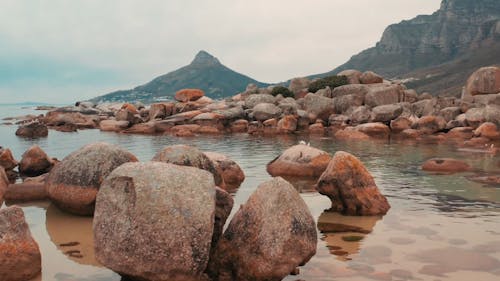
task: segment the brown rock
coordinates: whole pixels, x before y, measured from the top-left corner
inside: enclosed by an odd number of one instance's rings
[[[439,116],[426,116],[419,118],[415,125],[415,129],[419,130],[424,133],[429,134],[431,134],[444,130],[446,127],[447,122],[446,121],[443,117]]]
[[[234,216],[219,243],[214,256],[209,265],[209,273],[214,280],[225,281],[235,280],[239,281],[248,280],[281,280],[295,270],[297,266],[305,264],[316,253],[317,236],[315,222],[305,203],[293,186],[281,178],[276,178],[261,184]]]
[[[203,134],[221,134],[224,132],[219,129],[220,128],[209,126],[200,126],[200,127],[197,131],[198,133]]]
[[[311,82],[309,78],[305,77],[297,77],[299,78],[295,78],[291,79],[289,87],[290,91],[291,91],[295,94],[299,93],[303,90],[308,88]]]
[[[149,135],[157,133],[156,132],[156,125],[155,121],[151,121],[149,122],[136,124],[129,128],[123,131],[123,133],[130,134],[145,134]]]
[[[128,127],[130,123],[129,121],[106,120],[104,120],[100,122],[99,127],[101,131],[107,131],[118,132],[128,128]]]
[[[336,139],[345,140],[367,140],[372,139],[368,135],[362,132],[355,130],[354,129],[349,127],[342,130],[337,131],[334,136]]]
[[[339,76],[346,76],[349,84],[360,84],[360,78],[362,74],[363,73],[357,70],[344,70],[337,74]]]
[[[138,120],[134,114],[130,111],[126,109],[121,109],[115,113],[115,117],[116,121],[123,122],[127,122],[130,124],[134,124],[138,123]]]
[[[102,185],[97,197],[93,226],[95,246],[95,255],[98,261],[112,270],[128,277],[141,280],[200,280],[208,262],[214,226],[216,193],[212,175],[206,171],[192,167],[187,167],[157,162],[147,162],[145,163],[127,163],[112,171]]]
[[[179,129],[181,130],[177,130],[174,134],[175,136],[180,137],[193,137],[195,135],[192,131],[185,129]]]
[[[371,71],[367,71],[363,73],[359,78],[361,84],[371,84],[382,83],[383,81],[383,77]]]
[[[54,162],[38,145],[34,145],[27,150],[22,156],[22,158],[19,164],[19,172],[24,175],[34,176],[38,176],[48,172],[53,168]]]
[[[293,133],[297,128],[297,118],[294,117],[296,116],[290,115],[286,115],[278,122],[277,127],[278,133],[285,133],[283,134]]]
[[[470,76],[467,81],[465,89],[466,93],[471,95],[494,94],[500,93],[500,68],[493,66],[491,67],[484,67],[479,69]]]
[[[263,133],[266,134],[270,135],[278,133],[277,132],[277,126],[278,122],[277,119],[273,118],[271,119],[266,120],[262,123],[263,127]]]
[[[365,97],[365,105],[372,107],[375,107],[380,105],[393,104],[400,102],[400,99],[403,95],[404,90],[401,85],[376,84],[370,84],[368,92]]]
[[[23,211],[20,207],[15,206],[5,208],[0,210],[0,274],[2,281],[21,281],[30,280],[38,275],[41,271],[41,255],[38,245],[33,238],[25,219]]]
[[[4,194],[6,193],[9,183],[9,180],[5,172],[4,168],[0,166],[0,207],[3,203],[4,198]]]
[[[248,127],[249,123],[247,120],[241,119],[239,119],[231,123],[230,128],[231,132],[234,133],[243,133],[248,131]]]
[[[305,96],[304,101],[304,109],[309,113],[314,115],[315,117],[326,121],[331,114],[335,113],[335,104],[333,99],[325,97],[311,93],[310,93]]]
[[[473,137],[473,132],[474,132],[473,128],[469,127],[456,127],[447,132],[445,136],[449,139],[458,139],[460,140],[469,139]]]
[[[209,172],[213,175],[216,186],[223,187],[224,183],[221,175],[216,168],[210,159],[201,151],[197,148],[185,145],[173,145],[165,147],[157,153],[152,159],[152,161],[168,163],[184,166],[190,166],[205,170]]]
[[[215,206],[214,227],[212,238],[210,253],[210,258],[209,260],[213,258],[218,243],[223,233],[223,228],[232,210],[234,203],[232,196],[226,191],[216,186],[216,198],[215,202],[216,202]]]
[[[133,105],[129,103],[126,103],[121,106],[121,109],[123,109],[133,114],[133,115],[138,114],[139,114],[138,110],[137,110],[136,106]]]
[[[15,168],[18,164],[18,163],[14,158],[10,149],[5,149],[1,147],[0,148],[0,166],[2,166],[6,171],[11,170]]]
[[[239,187],[244,180],[245,176],[243,171],[238,164],[226,156],[222,154],[213,152],[206,152],[205,154],[212,162],[214,166],[218,171],[227,187]]]
[[[500,138],[500,133],[496,124],[490,122],[486,122],[482,124],[474,131],[474,136],[477,137],[483,137],[492,140],[499,140]]]
[[[414,139],[419,138],[422,134],[422,132],[418,130],[412,129],[406,129],[402,131],[401,132],[399,135],[400,137],[408,139]]]
[[[382,123],[364,123],[366,124],[361,124],[355,127],[354,128],[354,129],[363,133],[371,137],[376,138],[385,139],[389,138],[390,134],[390,128],[386,125]]]
[[[309,133],[312,134],[317,135],[321,135],[325,134],[325,128],[323,124],[324,123],[316,122],[318,123],[311,124],[308,129]]]
[[[291,147],[286,150],[279,156],[267,164],[267,171],[270,175],[275,176],[306,177],[317,177],[321,175],[326,168],[332,156],[326,152],[304,144],[300,144]]]
[[[401,116],[390,122],[390,127],[392,131],[393,132],[398,133],[403,131],[407,129],[410,129],[412,125],[412,121],[409,118]]]
[[[158,118],[162,119],[169,116],[173,114],[174,104],[172,103],[154,103],[150,105],[149,114],[149,120],[153,120]]]
[[[21,125],[16,131],[16,135],[21,137],[32,138],[47,137],[48,135],[48,129],[46,125],[36,121],[25,125]]]
[[[138,161],[135,156],[117,146],[104,143],[94,143],[85,146],[67,156],[58,164],[52,169],[47,179],[46,188],[52,202],[61,209],[68,212],[80,215],[92,215],[94,212],[95,198],[102,182],[110,172],[119,166],[125,163]]]
[[[386,214],[390,207],[386,199],[379,191],[373,178],[363,165],[361,161],[354,156],[346,152],[338,151],[330,162],[327,168],[318,181],[316,188],[320,193],[329,197],[332,202],[331,211],[339,212],[346,215],[382,215]]]
[[[8,187],[4,196],[6,201],[23,202],[29,202],[43,200],[48,199],[48,194],[45,188],[45,182],[40,182],[26,181],[22,183],[12,184],[11,183]]]
[[[428,171],[439,172],[447,173],[462,172],[470,170],[470,166],[466,163],[462,161],[450,158],[435,158],[426,161],[422,166],[422,170]]]
[[[182,102],[196,101],[197,100],[204,96],[204,92],[202,90],[198,89],[183,89],[176,92],[175,97],[176,100]]]

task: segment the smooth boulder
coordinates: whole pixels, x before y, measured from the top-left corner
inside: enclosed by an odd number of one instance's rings
[[[0,166],[2,166],[6,171],[11,170],[15,168],[18,164],[18,163],[14,158],[10,149],[7,149],[0,147]]]
[[[3,281],[23,281],[30,280],[38,276],[41,271],[41,255],[38,245],[32,236],[27,223],[26,223],[23,210],[20,207],[12,206],[0,210],[0,279]]]
[[[24,175],[34,176],[38,176],[48,172],[51,170],[54,164],[54,160],[49,157],[37,144],[31,147],[22,155],[22,159],[19,163],[19,172]]]
[[[351,154],[341,151],[337,151],[324,172],[321,176],[317,183],[316,188],[320,193],[329,197],[332,203],[330,211],[339,212],[346,215],[366,216],[377,215],[385,215],[390,208],[388,201],[380,192],[373,178],[360,160]]]
[[[94,143],[85,146],[67,156],[51,170],[46,182],[46,187],[50,200],[62,210],[79,215],[92,215],[94,212],[95,201],[97,193],[104,179],[116,168],[125,163],[138,161],[136,157],[127,151],[115,145],[104,143]]]
[[[219,242],[214,256],[211,260],[209,266],[209,273],[213,280],[226,281],[261,280],[278,281],[295,271],[296,267],[304,264],[316,253],[317,234],[314,220],[306,204],[294,187],[282,178],[275,178],[260,185],[234,216]]]
[[[213,175],[214,179],[216,185],[220,187],[224,186],[224,182],[222,177],[210,159],[201,151],[197,148],[185,145],[172,145],[164,148],[158,152],[156,154],[151,160],[154,161],[174,164],[184,166],[190,166],[205,170],[209,172]]]
[[[195,101],[199,99],[204,96],[204,92],[202,90],[198,89],[184,89],[177,91],[175,95],[175,99],[178,101],[183,102]]]
[[[318,177],[323,173],[331,159],[331,155],[326,152],[304,144],[300,144],[291,147],[286,150],[279,156],[267,164],[267,172],[273,176],[296,177]]]
[[[213,152],[205,152],[204,154],[210,159],[218,172],[221,175],[224,182],[227,186],[234,187],[239,187],[242,182],[244,181],[245,177],[244,173],[240,166],[234,161],[225,155],[219,153]]]
[[[48,129],[46,125],[39,122],[31,122],[31,123],[23,125],[22,125],[17,129],[15,133],[17,136],[29,138],[34,138],[47,137],[48,135]]]
[[[208,262],[214,224],[216,193],[213,177],[209,172],[196,168],[158,162],[148,162],[144,163],[127,163],[114,170],[103,183],[97,197],[93,226],[95,246],[95,254],[98,261],[110,269],[123,275],[141,280],[200,280]]]
[[[479,69],[472,74],[468,79],[466,84],[465,89],[466,94],[474,96],[474,95],[495,94],[500,93],[500,67],[493,66],[491,67],[484,67]]]

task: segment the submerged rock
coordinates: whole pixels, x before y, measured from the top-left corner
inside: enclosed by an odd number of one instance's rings
[[[209,273],[214,280],[224,281],[263,280],[281,280],[295,270],[297,266],[305,264],[316,253],[317,236],[315,222],[305,203],[293,186],[281,178],[275,178],[260,185],[247,201],[234,216],[219,243],[214,256],[209,265]]]
[[[390,206],[386,199],[379,191],[373,178],[364,166],[361,161],[354,156],[346,152],[338,151],[330,162],[327,168],[318,181],[316,188],[320,193],[329,197],[332,202],[331,211],[339,212],[346,215],[385,215],[390,208]]]
[[[470,170],[470,166],[466,163],[462,161],[456,159],[448,158],[435,158],[426,161],[422,166],[422,170],[429,171],[438,172],[451,173],[458,172],[462,172]]]
[[[95,214],[93,223],[96,258],[105,266],[121,274],[142,280],[200,280],[207,265],[214,226],[215,200],[216,192],[212,174],[193,167],[187,167],[158,162],[148,162],[146,163],[127,163],[114,170],[103,183],[97,197]]]
[[[317,177],[321,175],[328,165],[328,164],[331,159],[331,155],[326,152],[304,144],[300,144],[291,147],[286,150],[278,157],[267,164],[267,172],[273,176],[311,177]]]
[[[41,255],[38,245],[33,238],[25,219],[23,211],[20,207],[15,206],[5,208],[0,210],[0,276],[2,281],[21,281],[30,280],[38,275],[41,271]]]
[[[19,164],[19,172],[22,174],[32,176],[38,176],[48,172],[51,170],[54,164],[54,160],[49,157],[38,145],[34,145],[27,150],[22,156],[22,158]]]
[[[87,145],[65,157],[63,160],[52,169],[47,179],[46,188],[52,202],[62,209],[69,212],[80,215],[92,215],[94,212],[95,198],[102,182],[115,168],[125,163],[138,161],[136,157],[127,151],[117,146],[104,143],[95,143]]]
[[[224,182],[221,175],[212,162],[204,153],[197,148],[185,145],[172,145],[164,148],[155,155],[151,160],[154,161],[174,164],[184,166],[190,166],[205,170],[209,172],[213,175],[216,186],[222,187],[224,186]]]
[[[239,165],[228,157],[222,154],[213,152],[206,152],[205,154],[212,162],[219,174],[221,175],[224,182],[227,186],[235,187],[239,187],[242,182],[244,181],[245,177],[243,170],[241,169]]]

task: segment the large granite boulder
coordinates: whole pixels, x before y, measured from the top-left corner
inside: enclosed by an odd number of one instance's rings
[[[337,75],[340,76],[346,76],[349,84],[360,84],[360,78],[362,74],[363,73],[357,70],[349,69],[350,70],[345,70],[338,73]]]
[[[291,147],[286,150],[279,156],[267,164],[267,172],[273,176],[296,177],[318,177],[323,173],[331,159],[331,155],[326,152],[304,144],[300,144]]]
[[[209,172],[213,175],[216,186],[223,187],[224,183],[222,176],[216,168],[211,160],[201,151],[197,148],[185,145],[172,145],[164,148],[155,155],[151,160],[154,161],[174,164],[184,166],[190,166],[205,170]]]
[[[209,265],[209,273],[214,280],[224,281],[263,280],[276,281],[281,280],[295,270],[297,266],[305,264],[316,253],[317,234],[314,220],[307,206],[295,188],[289,183],[281,178],[276,178],[261,184],[234,216],[217,246],[216,252]]]
[[[382,83],[383,81],[383,77],[379,75],[372,71],[365,71],[359,78],[361,84],[371,84]]]
[[[267,94],[253,94],[255,95],[251,95],[245,99],[245,106],[250,109],[261,103],[269,103],[273,104],[276,102],[276,98],[274,96]]]
[[[116,168],[125,163],[138,161],[136,157],[127,151],[115,145],[111,145],[106,143],[94,143],[85,146],[67,156],[52,169],[46,181],[46,188],[52,202],[61,209],[79,215],[92,215],[94,210],[96,195],[104,179]]]
[[[198,89],[184,89],[177,91],[175,95],[175,99],[178,101],[183,102],[195,101],[199,99],[204,96],[204,92],[202,90]]]
[[[6,192],[9,185],[9,181],[7,176],[3,167],[0,166],[0,207],[3,203],[4,197],[4,195]]]
[[[213,177],[209,172],[196,168],[158,162],[149,162],[145,163],[127,163],[114,170],[104,181],[98,194],[93,224],[95,247],[95,253],[97,260],[107,267],[120,274],[141,280],[200,280],[207,265],[214,227],[216,192]]]
[[[404,89],[401,85],[379,84],[374,84],[370,86],[368,92],[365,97],[365,104],[371,107],[374,107],[382,105],[399,103],[401,95],[403,95]]]
[[[299,93],[303,90],[308,88],[311,82],[309,78],[305,77],[297,77],[299,78],[295,78],[291,79],[289,87],[289,90],[293,92],[295,94]]]
[[[474,131],[474,136],[477,137],[481,137],[486,138],[492,140],[499,140],[500,138],[500,132],[496,124],[490,122],[486,122],[482,124]]]
[[[373,178],[360,160],[347,152],[337,151],[327,168],[318,181],[316,188],[320,193],[329,197],[332,203],[331,211],[338,212],[347,215],[367,216],[374,215],[385,215],[390,208],[388,201],[380,192]]]
[[[467,81],[465,88],[466,94],[472,95],[495,94],[500,93],[500,67],[492,66],[490,67],[484,67],[479,69],[470,76]]]
[[[222,177],[223,180],[227,187],[239,187],[244,180],[245,176],[243,171],[237,163],[225,155],[219,153],[213,152],[207,152],[203,153],[211,160],[215,168]]]
[[[38,145],[34,145],[27,150],[22,156],[22,158],[19,164],[19,172],[24,175],[33,176],[38,176],[48,172],[51,170],[55,162],[55,161],[48,156]]]
[[[281,109],[277,106],[271,103],[260,103],[255,106],[254,106],[252,110],[254,118],[259,121],[262,121],[270,119],[279,117],[282,113]]]
[[[47,137],[48,135],[48,129],[46,125],[42,123],[36,121],[23,125],[22,125],[17,129],[15,133],[17,136],[29,138],[34,138]]]
[[[386,139],[388,139],[390,135],[391,131],[389,127],[388,126],[384,124],[379,122],[374,122],[376,123],[366,123],[358,125],[353,129],[356,130],[365,134],[373,138]]]
[[[0,210],[0,276],[2,281],[24,281],[34,279],[41,271],[41,255],[38,245],[32,236],[27,223],[26,223],[23,210],[20,207],[12,206]]]
[[[0,147],[0,166],[1,166],[6,170],[11,170],[15,168],[18,164],[18,163],[14,158],[10,149],[6,149],[2,147]]]
[[[308,113],[312,114],[317,118],[327,120],[331,114],[335,113],[335,104],[333,99],[325,97],[311,93],[310,93],[305,96],[304,101],[304,108]]]
[[[395,119],[400,116],[403,112],[403,108],[402,105],[398,104],[390,104],[386,105],[381,105],[373,108],[372,111],[372,121],[375,122],[390,122],[390,121]]]

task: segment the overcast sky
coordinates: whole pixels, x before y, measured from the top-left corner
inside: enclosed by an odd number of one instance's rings
[[[188,64],[199,50],[206,50],[227,66],[262,82],[279,82],[290,78],[329,71],[348,60],[351,56],[375,44],[380,38],[385,27],[420,14],[430,14],[439,8],[440,0],[360,0],[356,1],[336,0],[212,0],[135,0],[107,1],[103,0],[1,0],[0,5],[0,103],[30,101],[67,103],[103,94],[114,90],[130,88],[147,82],[158,76]]]

